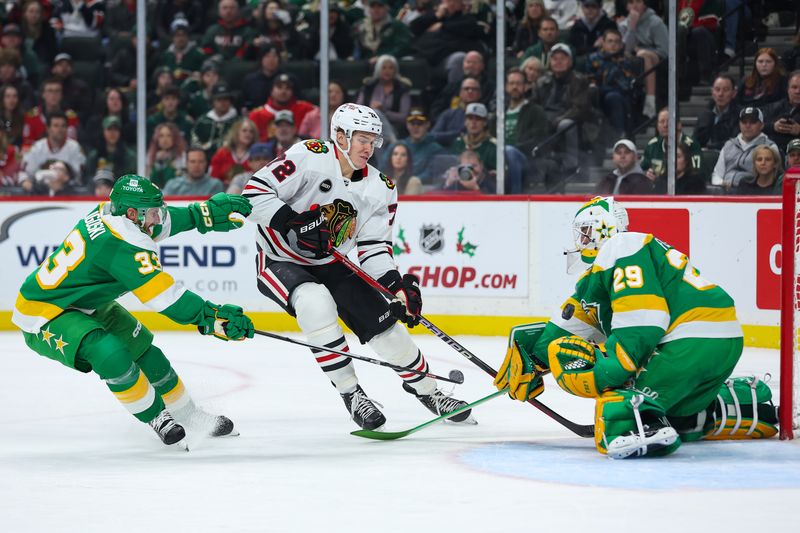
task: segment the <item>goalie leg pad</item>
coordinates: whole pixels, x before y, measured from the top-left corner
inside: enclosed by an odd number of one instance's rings
[[[652,457],[666,455],[674,452],[680,445],[681,441],[676,431],[671,427],[664,414],[663,408],[654,400],[634,389],[618,389],[604,392],[596,401],[595,420],[595,443],[598,451],[616,459],[648,456]]]
[[[428,364],[418,347],[414,343],[408,331],[402,324],[395,322],[391,328],[375,336],[367,343],[377,354],[390,363],[408,368],[412,368],[421,372],[429,371]],[[409,372],[396,371],[399,376],[420,395],[431,395],[436,388],[436,383],[434,379]]]
[[[336,304],[330,292],[323,284],[308,282],[300,285],[293,290],[290,296],[290,305],[294,308],[299,326],[310,343],[342,351],[348,351],[348,346],[343,331],[337,320],[338,316]],[[317,362],[335,387],[341,393],[349,393],[354,391],[358,383],[352,362],[350,358],[322,350],[311,349]]]
[[[777,434],[778,430],[777,408],[772,404],[772,391],[765,382],[754,376],[729,378],[720,388],[713,410],[712,418],[714,422],[714,428],[705,435],[705,440],[749,439],[770,438]]]

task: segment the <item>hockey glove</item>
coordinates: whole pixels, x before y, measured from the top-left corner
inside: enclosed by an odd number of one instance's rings
[[[225,232],[242,227],[244,221],[230,217],[234,212],[246,217],[252,212],[252,206],[247,198],[237,195],[222,193],[217,193],[207,200],[202,202],[191,204],[188,208],[196,229],[202,234],[212,231]]]
[[[329,256],[332,248],[331,236],[326,217],[318,205],[309,210],[295,215],[286,222],[284,235],[292,249],[302,256],[308,258],[319,259]]]
[[[229,304],[219,305],[206,301],[204,307],[204,316],[201,322],[198,326],[198,330],[205,335],[212,335],[223,340],[241,340],[254,337],[254,327],[250,318],[243,314],[243,310],[241,307]]]
[[[507,388],[510,398],[525,402],[533,399],[542,393],[544,389],[542,375],[549,370],[541,362],[527,354],[520,346],[517,341],[513,341],[508,349],[504,360],[494,380],[494,384],[499,391]]]
[[[605,387],[598,388],[594,371],[597,360],[605,357],[598,347],[577,336],[566,336],[552,341],[548,347],[548,354],[549,364],[556,382],[561,388],[570,393],[578,396],[590,398],[598,398],[600,393]]]
[[[395,275],[390,275],[391,280],[384,284],[390,291],[396,295],[396,299],[389,302],[391,312],[394,317],[412,327],[419,324],[422,307],[422,303],[421,292],[419,286],[419,278],[411,274],[406,274],[401,278],[397,271],[389,271]]]
[[[356,228],[356,215],[349,204],[345,204],[338,200],[333,203],[322,205],[321,209],[326,218],[331,235],[332,247],[338,247],[355,234]]]

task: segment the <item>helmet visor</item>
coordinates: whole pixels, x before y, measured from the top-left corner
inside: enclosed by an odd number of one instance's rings
[[[160,225],[165,222],[167,213],[166,207],[167,206],[163,205],[159,207],[155,207],[147,208],[144,211],[143,221],[146,227],[154,225]]]

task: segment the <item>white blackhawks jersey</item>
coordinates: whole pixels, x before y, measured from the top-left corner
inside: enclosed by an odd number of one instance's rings
[[[244,187],[242,194],[252,202],[253,209],[248,219],[257,224],[257,242],[259,249],[259,272],[264,268],[264,256],[276,261],[286,261],[304,265],[322,265],[336,261],[333,257],[315,259],[302,256],[292,249],[280,231],[271,226],[274,217],[286,204],[297,213],[309,210],[312,205],[334,204],[336,214],[355,212],[357,224],[354,235],[336,249],[345,256],[356,245],[361,266],[376,279],[396,267],[392,253],[392,227],[397,206],[397,193],[394,182],[370,165],[357,171],[348,179],[342,175],[334,143],[317,140],[307,140],[295,144],[282,155],[256,172]]]

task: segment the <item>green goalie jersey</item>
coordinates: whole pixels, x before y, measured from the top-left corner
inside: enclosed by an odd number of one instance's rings
[[[25,332],[38,333],[43,326],[69,308],[89,312],[131,291],[142,303],[181,324],[199,323],[202,317],[203,300],[195,294],[176,284],[173,278],[162,270],[157,253],[156,241],[194,227],[187,209],[168,207],[168,214],[161,228],[154,238],[144,233],[132,222],[123,216],[111,216],[109,202],[100,204],[80,220],[65,238],[63,243],[33,272],[27,277],[20,289],[12,316],[12,322]]]
[[[538,358],[547,361],[547,348],[552,340],[569,335],[576,335],[593,342],[604,343],[608,357],[615,357],[625,371],[634,372],[644,366],[657,346],[680,339],[719,338],[735,338],[744,336],[736,315],[733,299],[720,287],[707,280],[691,265],[687,256],[650,234],[625,232],[612,236],[600,250],[591,268],[584,273],[576,284],[576,290],[547,325],[534,350]]]

